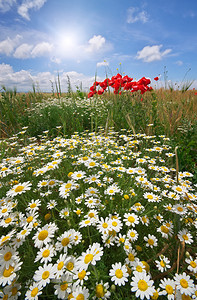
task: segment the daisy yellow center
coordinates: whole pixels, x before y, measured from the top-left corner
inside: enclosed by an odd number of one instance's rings
[[[184,211],[183,210],[183,208],[181,207],[177,207],[177,210],[180,212]]]
[[[36,207],[36,203],[32,203],[30,206],[30,208],[35,208]]]
[[[44,271],[42,275],[42,279],[45,280],[50,276],[50,272],[48,271]]]
[[[179,192],[183,191],[182,190],[182,188],[178,187],[175,189]]]
[[[90,161],[89,166],[95,166],[95,162],[91,162]]]
[[[32,218],[34,217],[30,216],[26,219],[27,223],[29,223],[34,219]]]
[[[162,259],[160,262],[161,267],[163,267],[163,269],[166,265],[164,261]]]
[[[190,264],[190,265],[192,268],[196,268],[197,265],[195,261],[191,261]]]
[[[86,264],[90,263],[93,259],[93,255],[91,254],[87,254],[84,259],[85,264]]]
[[[82,174],[77,174],[76,176],[77,178],[81,178],[82,176]]]
[[[73,262],[69,262],[66,267],[69,271],[73,270],[74,266]]]
[[[144,280],[139,280],[138,283],[138,289],[142,291],[146,291],[148,289],[148,285],[146,281]]]
[[[96,215],[93,213],[89,213],[89,217],[92,218]]]
[[[152,195],[148,195],[147,198],[149,199],[153,199],[153,196]]]
[[[8,269],[4,269],[3,274],[4,277],[9,277],[12,273],[14,269],[14,266],[13,268],[10,264]]]
[[[119,241],[119,243],[124,243],[125,239],[124,238],[120,238]]]
[[[47,182],[42,182],[41,185],[43,186],[47,185]]]
[[[135,232],[131,232],[130,235],[131,237],[135,237]]]
[[[87,271],[83,270],[82,271],[78,273],[78,278],[81,280],[83,280],[86,274],[86,272]]]
[[[183,279],[180,280],[180,285],[184,288],[188,288],[188,284],[187,280]]]
[[[109,191],[110,195],[111,194],[115,191],[111,189]]]
[[[50,250],[47,249],[43,251],[42,256],[44,257],[48,257],[50,254]]]
[[[146,223],[147,223],[147,221],[146,217],[143,216],[142,219],[143,222]]]
[[[8,294],[7,294],[3,296],[3,300],[8,300]]]
[[[78,209],[76,212],[77,215],[80,215],[81,214],[81,210]]]
[[[105,293],[104,294],[104,289],[102,284],[98,284],[96,287],[96,295],[99,299],[100,298],[104,297]]]
[[[43,230],[39,233],[38,238],[39,240],[44,241],[48,236],[48,231],[47,230]]]
[[[135,259],[134,255],[131,253],[129,253],[128,257],[129,261],[134,261]]]
[[[38,291],[39,291],[37,287],[35,287],[31,292],[31,297],[35,297],[38,293]]]
[[[55,181],[51,180],[51,182],[50,180],[48,184],[50,185],[54,185],[55,183]]]
[[[23,191],[24,187],[25,186],[19,186],[15,188],[15,192],[17,192],[15,193]]]
[[[162,232],[167,234],[169,231],[169,229],[165,226],[163,225],[160,227]]]
[[[73,185],[71,183],[67,183],[65,186],[65,188],[69,188]]]
[[[64,238],[61,242],[62,246],[64,247],[68,245],[70,241],[69,238]]]
[[[64,262],[62,261],[58,263],[57,269],[60,270],[63,268],[64,264]]]
[[[7,212],[7,208],[3,209],[2,208],[2,213],[6,213]]]
[[[148,244],[150,245],[154,245],[154,240],[152,239],[148,239]]]
[[[12,253],[11,252],[7,252],[4,256],[4,260],[7,261],[9,261],[11,259],[12,255]]]
[[[64,291],[68,288],[68,283],[66,282],[64,282],[60,287],[61,290]]]
[[[112,224],[112,226],[116,227],[118,224],[116,221],[113,221]]]
[[[85,299],[83,294],[79,294],[76,298],[76,300],[84,300]]]
[[[16,287],[13,287],[11,291],[12,292],[12,296],[15,296],[16,295],[18,291]]]
[[[68,211],[65,211],[64,214],[66,217],[68,215]]]
[[[102,226],[103,228],[107,228],[108,226],[108,224],[107,223],[103,223]]]
[[[119,279],[123,277],[123,273],[122,270],[118,269],[115,271],[115,274],[118,279],[119,277]]]
[[[11,218],[7,218],[6,220],[5,218],[5,223],[8,224],[13,220]]]
[[[141,266],[139,264],[136,268],[137,273],[138,272],[142,272],[143,270]]]
[[[184,240],[188,240],[189,239],[187,235],[185,234],[182,235],[182,236]]]
[[[130,216],[129,215],[128,220],[130,223],[134,223],[135,222],[135,218],[132,216]]]
[[[85,224],[89,224],[90,222],[90,220],[86,220],[85,223]]]
[[[9,169],[7,167],[3,167],[1,170],[1,171],[5,171]]]

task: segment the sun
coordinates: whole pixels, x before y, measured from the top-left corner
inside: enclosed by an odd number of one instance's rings
[[[61,56],[73,56],[79,46],[79,40],[77,35],[74,31],[72,32],[60,32],[57,34],[56,41],[56,50],[59,54]]]

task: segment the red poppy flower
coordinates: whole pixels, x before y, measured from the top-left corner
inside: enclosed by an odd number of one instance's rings
[[[159,80],[159,77],[155,77],[154,80],[157,81]]]

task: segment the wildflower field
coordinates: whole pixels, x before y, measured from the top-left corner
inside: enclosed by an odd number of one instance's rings
[[[105,89],[98,96],[93,88],[88,99],[85,94],[58,95],[49,98],[40,94],[18,95],[9,91],[1,94],[0,187],[0,295],[1,299],[141,299],[197,299],[197,239],[196,235],[197,223],[196,170],[196,101],[197,97],[193,91],[155,91],[147,90],[145,94],[135,90],[132,95],[127,93],[103,94]]]

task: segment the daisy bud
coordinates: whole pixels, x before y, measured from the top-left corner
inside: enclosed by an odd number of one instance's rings
[[[190,254],[187,250],[185,254],[188,259],[190,256]]]
[[[111,291],[114,292],[115,292],[116,288],[117,287],[113,284],[112,286],[111,284]]]

